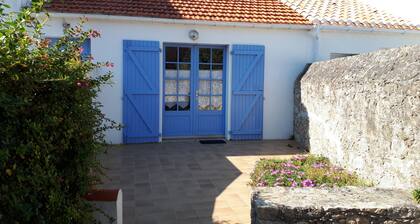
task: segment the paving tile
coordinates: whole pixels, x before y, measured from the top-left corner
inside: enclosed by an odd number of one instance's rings
[[[123,205],[124,223],[163,223],[167,224],[174,223],[187,223],[250,224],[250,196],[251,188],[247,185],[249,181],[249,176],[256,162],[261,158],[283,158],[292,154],[300,153],[300,151],[287,147],[288,141],[248,142],[230,142],[225,145],[217,145],[211,146],[199,144],[195,141],[182,141],[169,143],[117,146],[118,150],[109,149],[109,153],[102,156],[103,163],[111,166],[105,171],[109,178],[104,180],[101,187],[108,188],[123,188]],[[129,163],[123,166],[122,161]]]

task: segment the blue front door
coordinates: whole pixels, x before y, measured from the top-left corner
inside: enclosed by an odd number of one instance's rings
[[[224,136],[225,130],[225,48],[218,46],[174,45],[164,45],[164,66],[163,129],[163,137],[184,137],[207,136]]]

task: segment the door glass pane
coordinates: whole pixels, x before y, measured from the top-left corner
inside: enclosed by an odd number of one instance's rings
[[[222,95],[223,93],[223,81],[219,81],[213,80],[212,83],[212,95]]]
[[[190,109],[190,97],[188,96],[179,96],[178,99],[178,110],[181,111],[189,111]]]
[[[199,78],[202,79],[209,79],[210,77],[210,65],[204,64],[200,64],[199,67]]]
[[[179,79],[189,79],[190,77],[190,71],[191,65],[189,64],[180,64],[179,67],[180,71],[179,69]]]
[[[187,95],[191,94],[190,93],[190,80],[179,80],[178,83],[178,94]]]
[[[166,54],[166,62],[177,62],[178,60],[178,52],[177,47],[166,47],[165,56]]]
[[[223,109],[223,100],[222,96],[213,96],[211,102],[212,105],[211,110],[214,110],[219,111]]]
[[[165,80],[165,95],[175,95],[177,94],[176,89],[177,91],[177,81],[175,80]]]
[[[199,104],[199,110],[210,110],[210,97],[206,96],[199,96],[198,100]]]
[[[165,73],[165,77],[168,78],[172,79],[176,79],[177,75],[177,64],[171,63],[166,63]]]
[[[177,97],[175,96],[165,96],[165,110],[168,111],[176,111],[177,109]]]
[[[212,49],[212,63],[223,63],[223,49]]]
[[[210,81],[208,80],[200,80],[199,83],[199,94],[202,95],[209,95],[210,93]]]
[[[210,59],[211,55],[210,55],[211,53],[209,52],[211,52],[209,48],[200,48],[199,51],[199,62],[202,63],[210,63]]]
[[[179,48],[180,60],[178,61],[183,62],[191,62],[191,49],[189,48]]]
[[[212,79],[222,80],[223,78],[223,65],[212,65]]]

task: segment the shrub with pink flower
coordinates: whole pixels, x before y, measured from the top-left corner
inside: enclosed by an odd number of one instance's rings
[[[317,187],[324,187],[345,186],[349,185],[356,186],[364,186],[368,185],[366,181],[359,179],[356,175],[336,166],[332,165],[326,158],[312,155],[299,155],[287,160],[269,159],[263,159],[258,162],[251,176],[250,186],[267,187]]]

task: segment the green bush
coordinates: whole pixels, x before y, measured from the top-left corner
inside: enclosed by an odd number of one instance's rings
[[[412,194],[413,194],[413,197],[416,202],[420,204],[420,187],[419,189],[415,189]]]
[[[82,198],[97,183],[101,172],[97,156],[104,148],[104,130],[116,127],[115,123],[107,120],[101,112],[101,105],[95,101],[100,86],[110,81],[111,73],[100,74],[92,74],[109,63],[94,63],[91,58],[87,60],[81,60],[82,44],[87,38],[94,38],[100,35],[94,30],[83,31],[81,24],[66,30],[65,34],[54,46],[42,35],[42,27],[48,16],[41,13],[45,2],[33,0],[32,6],[12,15],[4,13],[5,4],[0,0],[0,201],[0,223],[94,223],[92,213],[95,209]]]

